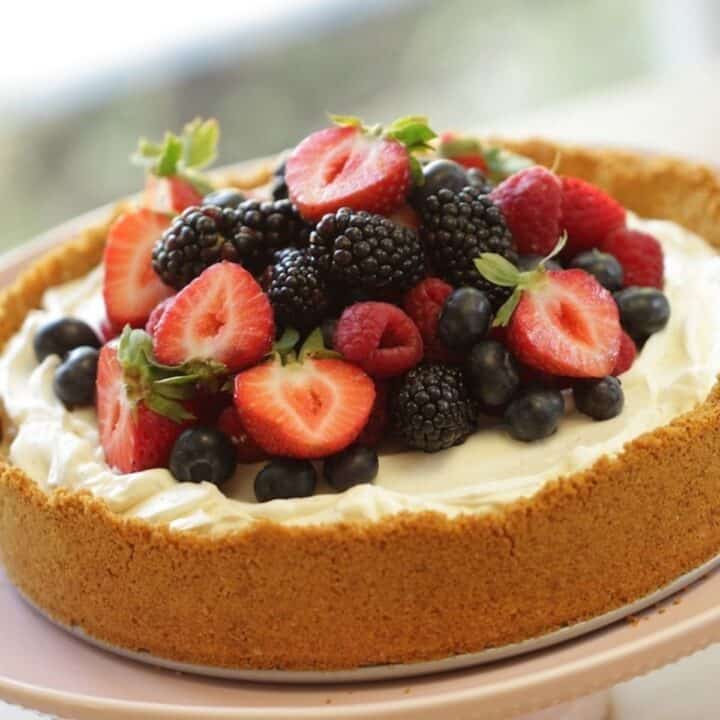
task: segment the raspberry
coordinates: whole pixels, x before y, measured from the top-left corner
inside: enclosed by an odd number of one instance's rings
[[[624,274],[624,286],[629,287],[633,286],[663,288],[664,282],[664,259],[662,247],[655,237],[646,233],[635,230],[631,230],[623,227],[611,232],[603,241],[601,246],[602,250],[614,256],[622,266]]]
[[[339,320],[335,333],[333,345],[347,360],[358,365],[373,377],[392,377],[402,374],[419,363],[423,356],[423,341],[419,330],[410,318],[397,307],[388,303],[376,302],[361,302],[346,308]]]
[[[633,365],[638,353],[635,343],[629,335],[623,331],[621,337],[620,348],[617,360],[614,368],[611,374],[614,376],[618,376],[628,371]]]
[[[389,422],[389,391],[387,383],[380,381],[375,381],[375,387],[376,393],[374,403],[367,423],[356,440],[356,444],[368,447],[376,447],[384,439]]]
[[[424,356],[427,361],[446,363],[452,361],[452,354],[437,337],[437,330],[439,315],[445,301],[453,290],[452,286],[438,278],[428,277],[415,286],[404,295],[402,305],[405,311],[419,329],[422,337],[425,350]]]

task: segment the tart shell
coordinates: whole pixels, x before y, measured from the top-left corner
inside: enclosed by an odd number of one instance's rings
[[[530,499],[517,501],[495,513],[452,518],[436,513],[402,513],[374,522],[291,527],[262,520],[241,531],[216,537],[172,530],[115,514],[89,492],[43,491],[18,468],[0,460],[0,557],[11,580],[28,599],[61,624],[81,626],[89,635],[110,644],[186,663],[245,669],[339,670],[374,664],[425,661],[526,640],[605,613],[645,596],[720,553],[720,387],[715,388],[708,399],[691,412],[628,443],[618,456],[602,458],[590,468],[547,484]],[[720,183],[711,169],[678,161],[623,152],[562,147],[540,140],[502,141],[503,145],[551,167],[560,152],[558,172],[581,177],[601,186],[638,215],[676,221],[720,249]],[[99,262],[108,225],[89,230],[40,259],[0,296],[0,347],[20,328],[27,311],[39,305],[44,289],[82,275]],[[247,185],[265,181],[271,166],[259,165],[240,181]]]

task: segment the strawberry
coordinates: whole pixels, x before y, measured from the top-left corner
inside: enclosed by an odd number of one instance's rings
[[[617,306],[611,294],[591,275],[580,269],[548,271],[542,262],[535,271],[521,272],[504,258],[496,254],[485,253],[476,262],[477,270],[490,281],[503,286],[515,288],[511,297],[496,315],[495,324],[507,325],[506,343],[518,360],[533,369],[553,375],[579,378],[590,377],[604,377],[612,372],[618,357],[622,333]],[[562,249],[562,242],[556,247],[556,253]]]
[[[155,355],[162,364],[175,365],[194,360],[222,363],[228,371],[233,372],[256,363],[270,350],[274,334],[274,320],[269,300],[251,274],[240,265],[228,262],[222,262],[210,266],[180,291],[162,315],[155,329],[153,345]]]
[[[147,358],[150,351],[150,339],[143,331],[126,329],[120,339],[104,345],[99,355],[96,385],[96,403],[100,440],[107,464],[120,472],[127,473],[158,467],[166,467],[173,446],[180,433],[191,424],[192,416],[173,396],[177,397],[187,385],[174,386],[175,390],[168,390],[168,386],[157,385],[156,381],[168,376],[164,371],[153,368]]]
[[[145,331],[151,336],[153,336],[161,318],[165,311],[174,300],[175,296],[171,296],[161,301],[151,312],[145,325]]]
[[[182,177],[175,175],[168,177],[158,177],[153,174],[147,174],[142,201],[143,206],[158,212],[169,214],[179,214],[188,207],[201,204],[203,196],[190,181]]]
[[[440,136],[439,154],[443,157],[448,158],[467,168],[477,168],[486,174],[488,170],[488,166],[484,155],[482,146],[476,138],[462,136],[452,131],[442,132]]]
[[[98,329],[101,341],[104,344],[119,336],[122,328],[118,329],[111,323],[107,317],[104,317],[100,322]]]
[[[664,287],[664,256],[662,247],[656,238],[649,234],[639,231],[621,227],[610,233],[603,241],[601,245],[602,250],[614,256],[622,266],[624,275],[624,286],[654,287],[660,289]]]
[[[560,181],[554,173],[541,166],[534,166],[514,174],[497,186],[490,194],[491,199],[501,208],[520,253],[546,255],[555,247],[560,233],[562,194]]]
[[[334,212],[345,206],[380,214],[388,214],[405,201],[411,182],[411,173],[417,172],[419,167],[411,154],[413,150],[427,147],[426,142],[436,136],[423,118],[407,118],[394,122],[382,135],[379,128],[365,128],[357,118],[335,117],[339,126],[323,129],[308,136],[292,152],[286,163],[285,177],[290,198],[307,221],[318,221],[324,214]]]
[[[424,348],[424,357],[425,361],[451,363],[457,360],[437,337],[437,329],[440,312],[446,299],[454,289],[440,278],[428,277],[406,292],[402,299],[402,307],[418,328],[422,337]]]
[[[634,341],[624,330],[621,335],[620,349],[618,355],[615,365],[611,374],[615,376],[618,376],[628,371],[633,365],[638,353],[637,347]]]
[[[356,439],[367,422],[375,399],[374,383],[359,367],[339,359],[303,357],[301,352],[301,362],[291,360],[284,365],[279,359],[269,361],[238,374],[235,379],[234,401],[242,424],[261,448],[272,455],[296,458],[322,458],[340,451],[349,445]]]
[[[599,247],[606,236],[615,229],[624,225],[626,216],[625,209],[614,199],[598,187],[578,178],[570,177],[562,177],[562,225],[568,236],[565,254],[569,257],[573,257],[583,251]]]
[[[146,209],[125,213],[114,222],[109,231],[104,254],[104,272],[103,293],[108,319],[112,327],[121,328],[127,324],[136,327],[143,326],[152,310],[163,300],[173,294],[173,289],[165,285],[153,271],[151,260],[153,247],[169,224],[169,218],[165,215]]]
[[[247,432],[242,424],[237,410],[234,405],[230,405],[223,410],[218,419],[217,424],[218,429],[228,435],[236,449],[238,462],[245,464],[255,463],[268,459],[268,455],[253,439]]]

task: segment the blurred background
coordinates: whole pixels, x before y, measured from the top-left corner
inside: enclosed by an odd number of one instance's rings
[[[139,188],[142,173],[127,161],[139,135],[159,138],[166,128],[178,129],[195,115],[217,116],[222,127],[221,160],[228,163],[285,149],[325,121],[325,111],[360,115],[371,121],[387,121],[400,114],[428,113],[435,128],[491,129],[508,132],[542,132],[572,139],[664,149],[668,129],[679,129],[684,105],[706,101],[687,90],[720,51],[720,2],[713,0],[411,0],[273,0],[234,2],[215,0],[206,6],[129,1],[116,5],[69,0],[63,3],[17,4],[5,15],[0,54],[0,213],[3,218],[0,249],[7,248],[62,220]],[[690,98],[685,102],[663,102],[660,110],[640,108],[625,117],[611,93],[621,92],[627,105],[654,78],[673,78]],[[668,148],[703,157],[709,153],[696,136],[714,134],[716,115],[693,119],[705,125],[687,129],[688,141]],[[713,147],[720,163],[720,140]]]

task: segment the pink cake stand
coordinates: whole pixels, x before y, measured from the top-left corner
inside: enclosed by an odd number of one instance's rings
[[[701,576],[694,572],[672,587],[685,589],[639,613],[635,606],[624,609],[631,617],[601,628],[589,623],[581,636],[547,648],[472,667],[414,678],[402,677],[404,671],[388,667],[385,672],[373,672],[374,682],[341,682],[331,676],[326,684],[276,684],[202,677],[147,665],[94,646],[48,622],[21,599],[0,569],[0,700],[72,720],[170,720],[214,718],[229,720],[301,720],[322,719],[425,720],[497,720],[522,716],[522,720],[602,720],[608,713],[607,688],[670,663],[720,640],[720,569]],[[107,216],[108,207],[71,221],[2,258],[0,286],[10,283],[25,264],[51,246],[66,239],[80,229]]]

